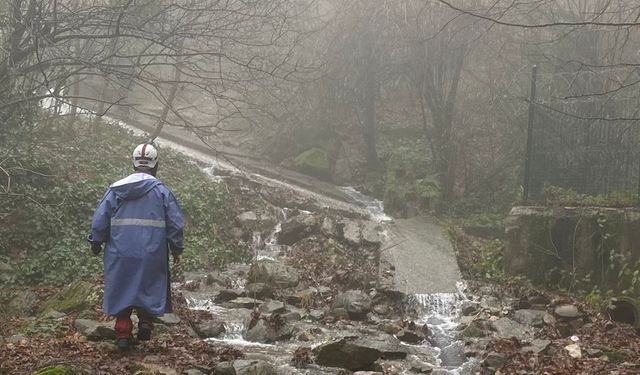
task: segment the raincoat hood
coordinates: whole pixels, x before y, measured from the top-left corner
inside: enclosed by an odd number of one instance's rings
[[[110,190],[118,197],[124,200],[134,200],[143,196],[153,189],[157,185],[162,183],[153,176],[146,173],[134,173],[127,177],[114,183],[110,186]]]

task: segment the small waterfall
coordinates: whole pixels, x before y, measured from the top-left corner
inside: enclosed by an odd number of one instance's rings
[[[457,292],[451,293],[418,294],[411,297],[414,306],[421,317],[418,321],[421,324],[427,324],[431,333],[430,340],[431,344],[438,352],[436,365],[446,370],[451,374],[461,374],[470,373],[470,368],[474,365],[473,361],[468,361],[465,355],[464,343],[456,338],[457,317],[459,317],[462,303],[468,299],[463,291],[467,288],[462,281],[457,284]]]
[[[378,223],[389,222],[393,220],[393,218],[387,215],[384,210],[383,202],[373,198],[361,193],[354,188],[349,186],[341,187],[340,190],[347,194],[351,198],[355,204],[365,208],[366,211],[369,212],[372,221],[374,221]]]

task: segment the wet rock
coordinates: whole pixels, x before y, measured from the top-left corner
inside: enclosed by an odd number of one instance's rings
[[[394,360],[405,359],[407,355],[407,348],[401,344],[399,340],[392,336],[384,335],[371,335],[366,337],[356,338],[353,343],[362,347],[365,347],[377,350],[381,353],[381,358],[387,360]]]
[[[489,336],[490,332],[490,325],[485,321],[481,320],[477,320],[471,322],[468,326],[461,331],[461,336],[469,338],[476,337],[476,338]]]
[[[579,317],[581,315],[578,309],[575,305],[567,304],[565,305],[561,305],[556,307],[554,310],[555,315],[559,316],[560,317],[570,319]]]
[[[160,317],[155,318],[156,323],[158,323],[166,325],[176,325],[180,323],[181,319],[176,315],[172,313],[167,313]]]
[[[349,315],[348,311],[344,308],[336,308],[330,310],[329,313],[330,316],[338,320],[347,320],[349,319]]]
[[[353,371],[366,368],[371,365],[383,355],[379,350],[367,346],[363,346],[356,342],[354,337],[349,338],[344,338],[323,344],[314,348],[313,352],[316,357],[315,361],[317,365],[324,366],[345,368]]]
[[[246,295],[253,298],[262,299],[273,298],[273,288],[265,283],[251,283],[246,285],[245,289],[246,291]]]
[[[503,366],[506,362],[506,357],[504,354],[493,351],[488,353],[487,354],[483,362],[484,365],[491,368],[497,369]]]
[[[227,362],[222,362],[218,363],[214,369],[213,374],[214,375],[236,375],[236,372],[233,363],[233,361],[225,361]]]
[[[356,290],[350,290],[336,296],[332,305],[332,310],[342,308],[346,310],[351,320],[365,320],[367,315],[371,310],[372,300],[366,293]]]
[[[401,325],[399,323],[391,322],[388,322],[384,323],[379,326],[379,330],[380,330],[385,333],[394,335],[401,331],[403,329]]]
[[[201,338],[208,338],[217,337],[226,331],[225,325],[222,321],[214,320],[207,320],[201,321],[193,325],[193,328],[197,334]]]
[[[282,288],[295,287],[298,283],[299,278],[298,271],[293,268],[273,260],[263,259],[252,264],[248,277],[248,280],[255,283],[263,283],[276,288]]]
[[[189,369],[185,371],[184,370],[183,375],[204,375],[206,374],[198,369]]]
[[[461,311],[462,315],[466,316],[473,315],[477,313],[480,307],[480,306],[477,302],[469,301],[464,301],[461,306]]]
[[[281,224],[281,230],[278,234],[278,243],[285,245],[292,245],[305,238],[309,237],[318,232],[319,228],[319,224],[317,218],[311,215],[300,215],[289,218]]]
[[[275,324],[274,322],[263,319],[259,319],[257,323],[244,334],[245,339],[249,341],[265,343],[271,343],[279,341],[287,340],[294,336],[295,330],[293,326],[285,321]]]
[[[300,321],[302,319],[302,315],[299,312],[295,311],[292,311],[282,314],[282,318],[290,322]]]
[[[408,361],[411,371],[416,373],[423,374],[430,374],[433,372],[434,366],[422,360],[418,357],[414,355],[408,356]]]
[[[522,324],[537,327],[541,327],[544,323],[544,317],[547,313],[545,311],[525,309],[521,309],[514,312],[513,317],[514,320]]]
[[[317,309],[312,309],[307,313],[306,317],[314,321],[318,321],[324,318],[326,314],[327,313],[323,310]]]
[[[286,311],[286,307],[284,303],[283,303],[279,301],[271,300],[269,301],[264,303],[259,306],[259,310],[263,313],[265,314],[278,313],[283,313]]]
[[[253,309],[258,306],[264,303],[264,301],[252,298],[246,297],[239,297],[224,304],[234,308],[240,308]]]
[[[74,322],[74,327],[78,332],[84,336],[89,340],[95,341],[107,339],[114,339],[117,337],[115,336],[114,323],[112,322],[100,322],[87,319],[76,319]]]
[[[426,339],[426,335],[423,333],[419,331],[415,331],[411,330],[403,329],[396,334],[396,336],[400,341],[413,344],[417,344],[424,341]]]
[[[527,327],[510,319],[503,317],[491,322],[491,327],[495,330],[498,337],[505,338],[515,337],[521,340],[527,336]]]
[[[219,291],[218,291],[214,298],[215,303],[216,302],[227,302],[236,299],[245,295],[243,290],[237,289],[224,289]]]

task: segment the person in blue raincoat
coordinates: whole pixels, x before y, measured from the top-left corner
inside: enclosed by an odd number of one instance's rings
[[[116,317],[115,328],[118,348],[125,349],[131,345],[133,326],[130,316],[135,308],[139,319],[137,338],[142,341],[150,339],[153,327],[152,323],[153,319],[171,311],[169,262],[169,252],[176,264],[180,262],[183,249],[183,235],[184,219],[177,200],[168,188],[155,177],[158,166],[158,152],[151,144],[141,144],[136,147],[133,153],[133,161],[134,173],[125,178],[114,183],[109,187],[94,213],[89,238],[92,253],[97,256],[102,251],[102,244],[106,244],[104,251],[104,290],[103,309],[105,314]]]

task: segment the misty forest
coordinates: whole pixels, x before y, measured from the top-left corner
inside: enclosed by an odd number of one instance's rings
[[[181,374],[195,375],[500,374],[640,374],[640,3],[629,0],[0,0],[0,375]]]

